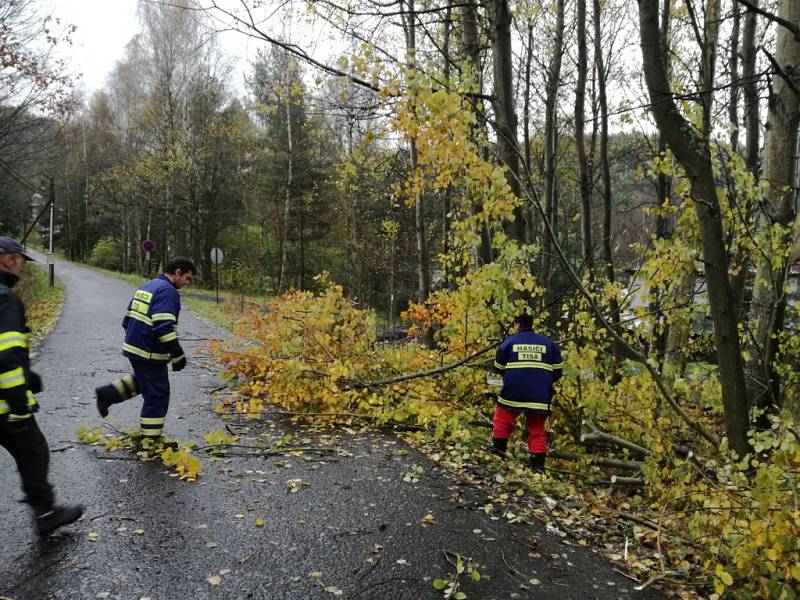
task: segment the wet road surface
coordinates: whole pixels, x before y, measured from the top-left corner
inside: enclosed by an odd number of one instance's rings
[[[378,432],[295,432],[296,440],[312,446],[327,445],[340,450],[332,454],[264,458],[230,457],[213,461],[203,455],[203,472],[197,483],[180,482],[159,463],[141,463],[125,451],[113,453],[77,442],[75,430],[84,423],[101,424],[94,405],[93,388],[131,370],[119,350],[122,340],[121,319],[133,287],[88,269],[59,261],[55,271],[68,290],[59,323],[35,354],[34,367],[45,380],[37,419],[51,446],[51,479],[61,502],[83,502],[87,508],[81,520],[40,542],[34,534],[11,456],[0,450],[0,515],[0,596],[21,600],[58,599],[311,599],[410,600],[443,598],[443,592],[432,589],[432,581],[453,572],[454,554],[471,557],[482,577],[477,583],[465,579],[461,588],[470,600],[520,598],[566,600],[664,598],[655,590],[634,591],[635,583],[614,571],[603,558],[546,531],[542,524],[511,524],[479,510],[487,499],[463,487],[426,458],[392,436]],[[180,440],[202,442],[203,434],[224,425],[211,411],[210,392],[221,384],[212,370],[190,358],[189,368],[171,376],[172,398],[165,431]],[[186,354],[223,333],[183,308],[179,329]],[[125,428],[138,425],[139,399],[114,406],[107,422]],[[283,425],[264,424],[264,431],[237,429],[251,445],[260,433],[281,435]],[[424,469],[417,483],[403,481],[413,464]],[[458,494],[461,505],[450,500]]]

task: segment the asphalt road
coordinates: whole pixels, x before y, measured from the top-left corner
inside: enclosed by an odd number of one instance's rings
[[[431,582],[455,571],[451,563],[456,553],[470,557],[482,576],[479,582],[465,580],[462,589],[470,600],[518,598],[557,599],[663,599],[655,590],[633,591],[633,584],[593,552],[547,532],[541,524],[507,523],[478,509],[486,501],[392,436],[376,432],[293,432],[305,445],[327,445],[339,450],[335,454],[264,458],[232,457],[215,461],[204,458],[202,476],[196,484],[179,481],[157,463],[141,463],[122,451],[114,454],[78,443],[75,430],[84,423],[100,424],[94,405],[93,388],[129,371],[127,360],[120,354],[122,314],[133,290],[129,285],[81,267],[59,262],[55,271],[68,290],[59,322],[33,359],[45,383],[38,420],[52,449],[51,477],[60,500],[86,504],[83,519],[41,542],[34,534],[11,456],[0,450],[0,515],[0,596],[21,600],[58,599],[330,599],[341,598],[410,600],[444,598]],[[220,385],[212,370],[192,359],[187,370],[171,376],[173,395],[166,427],[170,436],[201,442],[204,433],[223,426],[211,411],[210,391]],[[223,333],[184,309],[178,326],[186,352]],[[108,421],[125,428],[137,425],[140,400],[113,407]],[[281,435],[286,425],[265,423],[260,430],[242,431],[246,443],[254,443],[258,436]],[[413,464],[424,469],[417,483],[403,481]]]

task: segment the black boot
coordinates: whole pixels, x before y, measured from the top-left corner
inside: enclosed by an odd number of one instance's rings
[[[507,453],[508,438],[493,438],[493,443],[492,452],[502,457],[506,457]]]
[[[38,534],[43,537],[49,534],[62,526],[69,524],[77,520],[84,513],[84,506],[79,504],[65,506],[53,505],[49,507],[33,507],[35,518],[35,527]]]
[[[109,408],[116,396],[116,392],[110,384],[95,388],[97,410],[101,417],[106,418],[109,413]]]
[[[109,412],[109,407],[113,404],[121,402],[139,394],[138,386],[133,375],[127,375],[108,384],[95,388],[97,410],[101,417],[106,418]]]
[[[532,469],[537,472],[544,472],[545,466],[546,453],[534,453],[530,455],[530,464]]]

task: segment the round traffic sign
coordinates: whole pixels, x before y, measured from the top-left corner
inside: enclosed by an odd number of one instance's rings
[[[211,249],[210,257],[213,264],[219,264],[223,261],[224,255],[223,251],[219,247],[215,247]]]
[[[154,241],[150,240],[145,240],[142,244],[142,248],[147,252],[152,252],[155,248],[156,246]]]

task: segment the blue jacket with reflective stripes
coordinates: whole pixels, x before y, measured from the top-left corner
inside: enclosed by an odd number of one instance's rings
[[[128,306],[122,325],[126,330],[123,354],[128,357],[167,363],[171,358],[182,354],[177,335],[177,325],[180,308],[180,297],[178,291],[163,273],[140,287],[135,293]]]
[[[562,375],[563,361],[559,347],[553,340],[530,329],[524,329],[502,341],[497,350],[494,365],[496,370],[503,374],[503,386],[497,402],[506,408],[544,414],[550,414],[550,403],[554,392],[552,386]]]

